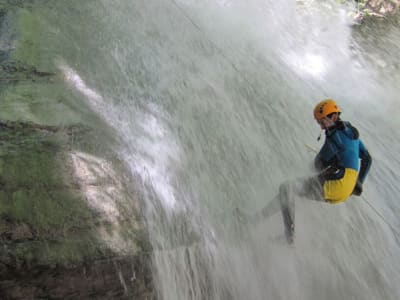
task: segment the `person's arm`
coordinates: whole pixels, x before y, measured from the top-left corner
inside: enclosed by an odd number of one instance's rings
[[[361,184],[364,183],[366,177],[370,169],[372,163],[372,159],[368,151],[360,139],[359,154],[359,156],[361,160],[360,170],[359,173],[358,180]]]
[[[321,156],[321,152],[317,154],[314,160],[314,168],[319,172],[323,170],[324,168],[325,163],[322,159]]]
[[[372,163],[372,159],[369,153],[364,144],[363,144],[360,139],[359,152],[359,156],[361,160],[361,164],[358,177],[355,188],[354,189],[352,194],[358,196],[360,196],[363,190],[362,184],[363,184],[368,173]]]

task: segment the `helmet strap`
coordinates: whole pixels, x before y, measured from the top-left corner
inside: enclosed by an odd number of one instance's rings
[[[317,139],[317,141],[320,141],[322,134],[323,130],[321,130],[319,135]]]

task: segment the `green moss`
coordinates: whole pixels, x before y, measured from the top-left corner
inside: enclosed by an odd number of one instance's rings
[[[0,118],[11,120],[22,120],[45,124],[61,125],[69,125],[85,121],[81,113],[77,113],[78,108],[76,108],[69,102],[65,99],[74,99],[72,96],[63,91],[63,87],[59,84],[54,83],[50,84],[46,82],[41,83],[37,82],[24,82],[20,84],[9,86],[2,91],[1,96],[2,100],[0,104]],[[81,111],[85,112],[84,107]]]
[[[18,9],[18,30],[19,36],[17,40],[18,44],[17,43],[16,49],[12,55],[15,60],[19,60],[23,61],[32,65],[39,65],[40,61],[40,20],[31,12],[25,9]]]
[[[63,239],[48,241],[30,241],[7,246],[7,251],[16,260],[26,262],[34,261],[38,264],[43,264],[47,265],[52,264],[59,264],[64,265],[75,264],[98,257],[104,256],[107,250],[101,248],[95,239],[89,236],[83,235],[75,238]]]
[[[3,219],[6,217],[11,209],[10,206],[11,205],[11,201],[9,201],[8,195],[5,191],[1,190],[0,191],[0,217]]]
[[[14,244],[13,240],[9,240],[10,254],[21,260],[30,260],[34,257],[37,261],[63,263],[67,260],[70,262],[101,253],[102,246],[96,237],[95,215],[87,205],[76,186],[65,178],[65,173],[68,168],[67,160],[61,146],[67,142],[63,139],[61,130],[53,132],[35,128],[34,124],[24,123],[12,123],[12,126],[2,126],[0,133],[0,147],[2,155],[0,157],[0,214],[2,218],[0,222],[6,222],[8,230],[12,230],[19,224],[26,224],[32,232],[34,241],[25,241]]]
[[[26,165],[26,172],[22,172],[18,163],[12,165],[13,160],[9,163],[10,171],[5,179],[6,184],[0,200],[0,209],[1,213],[17,223],[27,223],[31,225],[38,231],[62,231],[69,228],[87,228],[92,222],[92,214],[78,194],[74,196],[74,191],[63,185],[59,176],[52,176],[54,169],[50,168],[51,164],[43,159],[41,162],[36,161],[32,164]]]
[[[45,40],[53,41],[53,37],[42,35],[46,20],[40,16],[41,11],[25,7],[26,1],[18,1],[21,6],[12,11],[14,21],[18,28],[13,28],[10,44],[15,45],[15,50],[7,54],[6,61],[1,61],[0,72],[0,236],[2,243],[0,250],[0,263],[10,265],[15,261],[19,264],[29,263],[50,264],[75,264],[87,259],[112,256],[112,251],[98,237],[98,229],[106,226],[110,234],[113,232],[112,224],[107,224],[89,207],[77,184],[72,177],[67,150],[73,149],[104,156],[111,150],[104,143],[105,135],[112,137],[114,133],[66,86],[54,64],[52,49]],[[130,240],[135,241],[135,232],[123,229],[122,235]],[[54,126],[55,130],[43,128]],[[87,130],[89,126],[96,129]]]

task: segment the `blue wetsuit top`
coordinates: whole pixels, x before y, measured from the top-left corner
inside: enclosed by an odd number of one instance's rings
[[[372,159],[367,149],[359,138],[358,130],[350,124],[351,123],[338,120],[332,128],[326,130],[326,138],[324,144],[315,159],[315,166],[319,171],[327,168],[332,170],[323,174],[324,180],[333,180],[342,178],[346,168],[350,168],[359,171],[358,182],[363,183],[369,171],[372,161]],[[359,159],[361,159],[361,168],[360,165]]]

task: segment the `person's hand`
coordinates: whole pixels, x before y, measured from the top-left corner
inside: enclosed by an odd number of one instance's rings
[[[352,195],[359,196],[361,195],[363,190],[362,185],[358,180],[357,182],[352,193]]]

